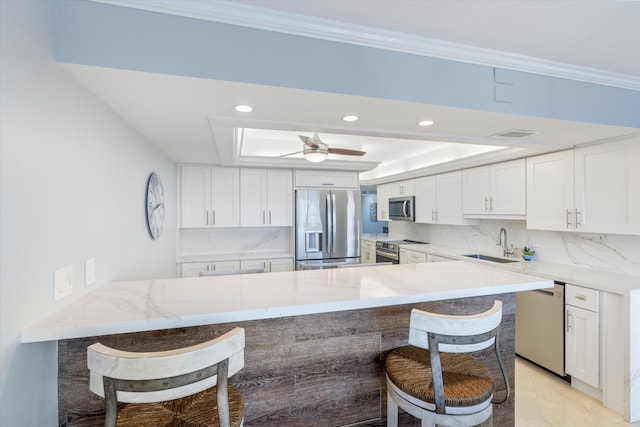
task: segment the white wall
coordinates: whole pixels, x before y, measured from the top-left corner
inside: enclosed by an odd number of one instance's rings
[[[30,427],[57,426],[57,356],[55,343],[20,344],[20,330],[82,295],[86,290],[83,286],[83,263],[86,258],[96,257],[97,285],[116,280],[175,276],[176,166],[79,84],[53,60],[52,26],[54,1],[2,1],[0,5],[0,164],[1,168],[0,217],[0,425]],[[144,211],[146,181],[151,171],[159,173],[167,194],[167,222],[164,233],[158,241],[153,241],[147,232]],[[74,265],[74,294],[56,303],[52,302],[52,276],[55,269],[67,265]]]
[[[508,244],[520,249],[524,246],[533,246],[536,251],[536,259],[545,262],[605,270],[613,272],[640,276],[640,236],[527,230],[525,220],[481,220],[477,226],[461,226],[433,225],[394,221],[390,222],[390,237],[395,239],[408,238],[466,250],[470,253],[480,253],[502,257],[502,248],[496,245],[500,228],[504,227],[508,233]]]

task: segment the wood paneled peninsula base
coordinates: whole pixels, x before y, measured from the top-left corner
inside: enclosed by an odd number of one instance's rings
[[[77,338],[59,341],[58,357],[59,371],[59,425],[64,426],[103,426],[104,401],[89,392],[86,347],[98,341],[113,347],[127,350],[150,351],[180,347],[204,341],[239,326],[246,330],[245,368],[231,380],[242,392],[246,403],[245,426],[340,426],[354,424],[382,426],[386,413],[386,398],[384,360],[389,350],[407,343],[410,310],[415,307],[444,314],[458,315],[482,312],[491,307],[495,298],[502,301],[504,310],[500,333],[502,355],[515,393],[514,362],[515,293],[490,295],[350,310],[149,331]],[[494,426],[514,426],[514,393],[506,402],[494,407]],[[499,380],[498,365],[489,353],[478,353]],[[419,421],[403,414],[401,425],[419,426]],[[504,394],[503,385],[498,381],[498,398]]]
[[[503,300],[502,350],[513,382],[515,292],[551,287],[554,281],[463,261],[256,274],[180,279],[145,280],[104,284],[23,331],[22,343],[58,340],[59,423],[66,426],[101,426],[103,402],[89,392],[85,347],[98,341],[115,348],[153,351],[203,342],[238,325],[246,329],[245,368],[232,379],[245,395],[247,426],[336,426],[360,423],[378,423],[385,415],[386,401],[384,359],[389,350],[407,343],[410,310],[415,307],[440,313],[456,315],[482,312],[491,307],[495,298]],[[513,398],[495,408],[496,426],[514,425]],[[498,374],[493,359],[486,361]]]

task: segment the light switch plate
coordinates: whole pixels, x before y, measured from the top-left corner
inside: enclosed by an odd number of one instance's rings
[[[55,302],[69,295],[73,292],[73,267],[74,266],[71,265],[55,270],[54,275],[54,279],[53,288],[54,294],[53,297]]]
[[[95,264],[95,258],[92,258],[85,260],[84,271],[84,276],[85,286],[89,286],[95,283],[96,279]]]

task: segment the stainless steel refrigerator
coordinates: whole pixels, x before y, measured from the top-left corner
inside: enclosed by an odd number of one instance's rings
[[[329,190],[297,189],[296,194],[296,270],[334,268],[360,263],[360,192],[356,190]]]

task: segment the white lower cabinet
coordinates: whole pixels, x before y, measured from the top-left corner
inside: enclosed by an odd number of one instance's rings
[[[399,264],[408,264],[423,263],[427,262],[427,254],[425,253],[400,248],[400,257]]]
[[[198,277],[202,275],[206,275],[208,273],[218,273],[222,274],[225,273],[232,274],[240,270],[240,261],[217,261],[215,262],[194,262],[182,263],[181,268],[181,277],[185,278],[188,277]]]
[[[272,259],[250,260],[242,260],[240,263],[241,271],[254,270],[261,270],[265,272],[294,271],[294,265],[293,258],[280,258],[278,259]]]
[[[365,240],[361,240],[361,264],[371,264],[376,262],[376,246],[374,242],[369,241]]]
[[[445,257],[437,255],[428,254],[427,257],[427,262],[440,262],[455,261],[455,259]]]
[[[600,298],[599,291],[566,284],[565,289],[565,370],[571,376],[595,388],[600,388],[600,343],[599,304]]]
[[[232,274],[254,270],[265,272],[294,271],[294,263],[293,258],[274,258],[272,259],[242,260],[199,262],[186,262],[181,264],[181,277],[196,277],[209,275],[226,274]]]
[[[456,259],[448,258],[443,256],[406,249],[400,248],[400,259],[399,263],[402,264],[423,263],[438,262],[453,261]]]

